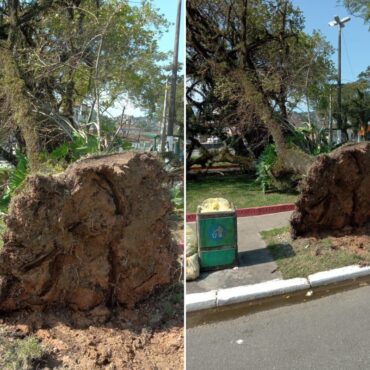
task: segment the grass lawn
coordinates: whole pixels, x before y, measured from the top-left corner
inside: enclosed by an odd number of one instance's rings
[[[368,264],[370,261],[370,236],[367,240],[365,236],[352,236],[330,237],[319,239],[311,237],[292,240],[290,236],[289,227],[285,227],[261,232],[261,236],[265,241],[271,254],[284,278],[305,277],[310,274],[322,271],[346,266],[354,264]]]
[[[206,198],[220,197],[225,198],[234,203],[236,208],[244,208],[278,204],[287,203],[294,203],[298,195],[285,193],[273,192],[264,194],[261,190],[260,186],[252,179],[244,175],[234,175],[225,177],[213,176],[208,176],[200,177],[195,180],[187,180],[187,213],[195,213],[197,206],[203,202]]]

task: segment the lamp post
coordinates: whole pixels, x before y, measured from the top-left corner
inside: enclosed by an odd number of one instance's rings
[[[178,62],[179,42],[180,26],[181,16],[181,12],[182,0],[178,0],[177,13],[175,38],[173,59],[172,68],[172,78],[170,92],[169,112],[168,116],[167,139],[168,146],[171,153],[173,150],[173,136],[174,126],[176,118],[176,92],[177,76]]]
[[[348,16],[341,19],[340,20],[339,16],[335,16],[333,20],[328,23],[332,27],[338,26],[338,70],[337,91],[337,102],[338,110],[337,127],[342,130],[342,115],[341,94],[341,30],[350,19]]]
[[[167,117],[167,113],[168,93],[168,78],[166,81],[165,89],[165,93],[163,107],[162,121],[161,130],[161,151],[162,155],[165,151],[166,143]]]

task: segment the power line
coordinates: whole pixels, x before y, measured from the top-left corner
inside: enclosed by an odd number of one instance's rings
[[[139,4],[141,5],[146,2],[141,1],[138,1],[126,0],[126,3],[131,4]]]
[[[354,74],[351,62],[349,55],[347,46],[344,34],[343,32],[343,38],[346,54],[350,69],[351,70],[352,78],[355,79],[355,74]]]

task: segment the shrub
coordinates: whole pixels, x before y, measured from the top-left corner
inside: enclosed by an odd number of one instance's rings
[[[98,145],[98,141],[96,136],[90,135],[85,135],[81,132],[77,131],[73,133],[73,138],[71,142],[65,142],[56,147],[52,152],[48,154],[44,153],[44,159],[47,160],[60,161],[73,162],[82,157],[89,154],[93,154],[99,151]]]
[[[257,176],[256,180],[261,186],[263,192],[265,193],[267,189],[272,188],[273,181],[271,172],[272,168],[276,162],[277,156],[274,144],[268,144],[258,159],[256,168]]]
[[[15,168],[10,171],[8,182],[5,190],[0,200],[0,211],[6,212],[11,198],[14,193],[21,185],[25,179],[28,173],[28,161],[27,157],[23,154],[19,152],[16,153],[17,160],[17,164]]]

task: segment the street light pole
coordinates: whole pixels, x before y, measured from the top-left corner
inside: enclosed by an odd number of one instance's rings
[[[337,105],[338,109],[337,116],[337,128],[338,128],[342,130],[342,109],[341,88],[342,90],[341,81],[341,30],[346,25],[344,24],[350,20],[350,17],[345,17],[341,19],[337,16],[335,16],[333,20],[329,22],[330,27],[338,26],[338,67],[337,90]]]
[[[161,153],[164,153],[165,151],[166,137],[166,133],[167,111],[168,91],[168,80],[166,80],[165,91],[163,107],[162,121],[161,130]]]
[[[182,0],[178,0],[177,16],[176,23],[176,33],[175,38],[173,59],[172,68],[172,77],[170,93],[170,99],[169,112],[167,132],[167,140],[170,153],[173,151],[173,135],[174,125],[176,117],[176,94],[177,76],[178,62],[179,40],[180,28],[181,12]]]

